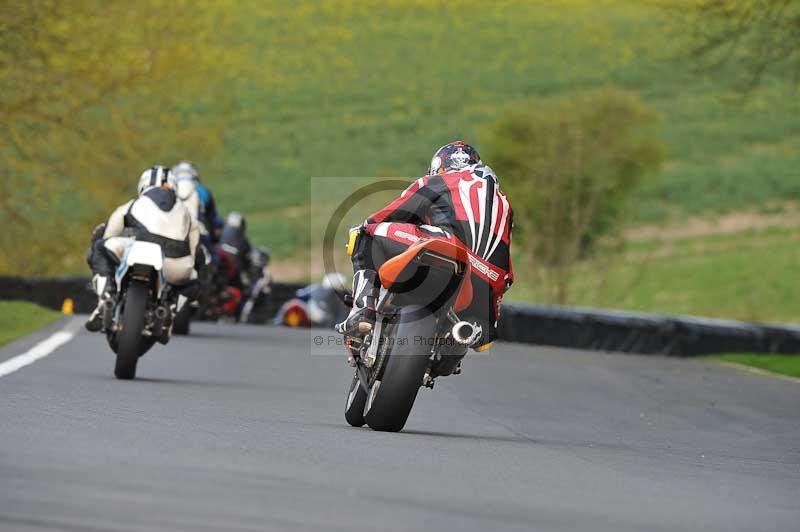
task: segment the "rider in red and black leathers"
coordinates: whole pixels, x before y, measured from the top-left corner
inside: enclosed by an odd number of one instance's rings
[[[416,180],[393,202],[370,216],[359,228],[352,256],[355,274],[353,284],[354,306],[349,318],[336,327],[342,334],[354,334],[360,322],[374,320],[374,304],[379,290],[376,272],[385,261],[401,253],[421,238],[440,238],[457,242],[468,248],[472,275],[473,299],[469,308],[459,314],[477,321],[482,325],[484,333],[474,346],[489,343],[495,339],[500,300],[514,280],[510,252],[513,214],[508,200],[499,187],[497,178],[489,166],[483,165],[475,149],[462,142],[453,142],[442,147],[434,154],[429,174]]]

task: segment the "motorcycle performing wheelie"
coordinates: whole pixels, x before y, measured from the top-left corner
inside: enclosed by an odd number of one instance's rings
[[[461,373],[461,361],[470,349],[480,352],[489,349],[496,338],[500,301],[514,280],[510,256],[512,213],[507,197],[500,191],[497,177],[489,167],[483,164],[474,148],[460,141],[444,145],[434,154],[428,174],[416,180],[394,201],[351,230],[348,248],[355,271],[352,294],[346,297],[353,306],[348,318],[335,327],[344,336],[349,362],[354,368],[345,406],[345,420],[356,428],[365,424],[378,431],[400,431],[405,426],[421,387],[433,388],[436,378]]]
[[[137,188],[138,197],[117,208],[105,223],[98,226],[93,235],[88,261],[94,274],[93,285],[98,298],[98,305],[85,324],[88,331],[104,333],[112,350],[116,354],[115,375],[118,379],[135,379],[138,359],[157,342],[165,344],[170,340],[174,318],[197,293],[197,271],[202,270],[206,257],[198,243],[199,232],[187,208],[175,195],[175,178],[165,167],[155,166],[143,172]]]

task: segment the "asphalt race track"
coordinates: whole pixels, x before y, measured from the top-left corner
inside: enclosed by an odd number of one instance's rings
[[[404,433],[388,434],[347,427],[342,412],[350,373],[340,347],[313,347],[312,336],[329,333],[261,327],[194,324],[193,335],[154,349],[139,362],[139,381],[123,382],[113,379],[113,358],[102,337],[83,332],[49,356],[0,379],[0,530],[150,530],[155,531],[300,530],[373,531],[383,530],[710,531],[800,531],[800,384],[755,374],[705,361],[576,352],[507,344],[466,361],[463,375],[438,380],[434,391],[422,390]],[[69,323],[63,321],[53,328],[0,349],[0,362],[13,357]]]

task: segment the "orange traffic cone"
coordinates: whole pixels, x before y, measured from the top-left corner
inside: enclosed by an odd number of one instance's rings
[[[63,301],[61,311],[63,314],[70,315],[74,313],[74,303],[72,299],[71,298],[67,298]]]

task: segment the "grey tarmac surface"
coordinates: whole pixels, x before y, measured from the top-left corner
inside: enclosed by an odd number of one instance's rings
[[[505,344],[488,354],[469,357],[463,375],[439,379],[434,390],[422,390],[404,433],[388,434],[347,427],[342,410],[350,374],[340,347],[313,347],[312,337],[329,333],[249,326],[194,324],[193,335],[154,349],[140,361],[139,380],[123,383],[112,378],[113,358],[102,337],[84,332],[48,357],[0,379],[0,530],[180,531],[297,530],[371,531],[385,530],[704,531],[800,531],[800,385],[703,361],[578,352]],[[43,337],[44,333],[0,349],[0,361],[13,357]]]

